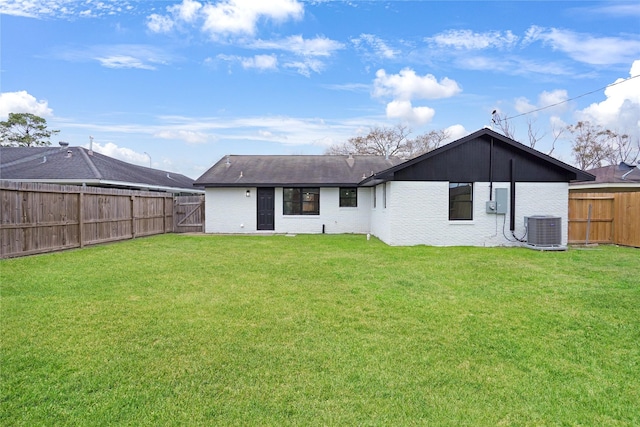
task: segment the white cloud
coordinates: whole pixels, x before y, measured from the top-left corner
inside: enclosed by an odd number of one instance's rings
[[[303,16],[304,10],[303,5],[295,0],[224,0],[214,4],[206,4],[201,10],[205,18],[202,30],[208,33],[214,38],[220,35],[251,35],[255,33],[257,24],[260,19],[271,19],[277,21],[284,21],[290,18],[299,19]]]
[[[510,31],[501,32],[499,31],[492,31],[481,33],[477,33],[467,29],[463,30],[449,30],[424,40],[436,46],[446,48],[452,48],[460,50],[479,50],[491,48],[506,49],[514,47],[518,42],[519,38]]]
[[[565,53],[574,60],[593,65],[607,65],[628,63],[638,58],[640,54],[640,38],[631,36],[623,37],[595,37],[589,34],[578,33],[570,30],[532,26],[527,30],[524,45],[537,40],[549,45],[554,49]]]
[[[640,3],[634,2],[629,2],[619,3],[614,2],[606,4],[594,6],[592,7],[578,8],[578,10],[586,10],[599,18],[603,13],[611,16],[627,18],[635,16],[640,18]]]
[[[387,74],[384,69],[377,70],[374,82],[374,87],[373,96],[378,97],[391,96],[397,99],[403,100],[420,99],[434,99],[451,97],[461,92],[461,89],[455,81],[446,77],[439,81],[431,74],[427,74],[423,76],[418,76],[413,69],[405,68],[398,74]]]
[[[629,75],[630,77],[637,77],[627,81],[623,79],[618,79],[613,83],[619,83],[606,88],[604,94],[606,99],[599,103],[594,103],[577,113],[580,120],[587,120],[612,130],[616,131],[625,132],[636,137],[640,137],[640,77],[635,76],[640,76],[640,60],[636,60],[632,64]]]
[[[115,55],[113,56],[104,57],[100,57],[94,58],[103,66],[109,68],[133,68],[150,70],[154,70],[156,68],[153,66],[145,63],[140,59],[129,56],[123,55]]]
[[[305,39],[300,35],[296,35],[278,40],[256,40],[248,44],[247,47],[257,49],[272,49],[281,50],[294,53],[301,56],[312,57],[326,57],[330,56],[336,51],[345,47],[342,43],[321,36],[310,39]]]
[[[394,100],[387,104],[386,111],[387,118],[392,119],[398,119],[419,125],[423,125],[431,121],[436,111],[428,107],[413,107],[411,102],[407,100]]]
[[[469,134],[469,132],[465,129],[463,125],[458,124],[447,127],[445,130],[448,134],[449,136],[446,140],[446,142],[451,142],[459,139]]]
[[[388,59],[393,59],[401,52],[388,46],[386,42],[372,34],[361,34],[359,37],[351,39],[351,41],[356,48],[362,48],[364,44],[370,46],[373,50],[373,54],[377,57]]]
[[[183,0],[182,3],[166,7],[167,15],[152,14],[147,17],[147,26],[152,32],[161,33],[169,32],[176,28],[181,28],[185,25],[197,25],[201,31],[205,32],[214,39],[224,36],[251,36],[255,34],[259,21],[263,19],[269,19],[275,21],[285,21],[289,19],[300,19],[304,13],[304,5],[296,0],[223,0],[213,3],[208,2],[204,4],[193,0]]]
[[[92,145],[92,149],[97,152],[104,155],[130,163],[149,167],[149,158],[147,154],[143,153],[139,153],[129,148],[119,146],[111,142],[103,143],[103,144],[94,141]],[[89,144],[85,144],[84,147],[89,149]]]
[[[302,61],[293,61],[285,63],[284,66],[295,70],[300,74],[310,78],[311,72],[320,73],[324,67],[324,62],[311,58],[307,58]]]
[[[53,112],[46,100],[38,100],[26,91],[19,91],[15,92],[8,92],[0,93],[0,119],[7,120],[9,113],[30,113],[44,118],[53,116]]]
[[[262,70],[268,70],[277,68],[277,58],[273,55],[255,55],[254,57],[246,58],[242,59],[242,66],[247,69],[248,68],[254,68]]]
[[[405,68],[398,74],[388,75],[383,69],[377,70],[372,96],[377,97],[390,97],[394,99],[386,105],[386,116],[391,119],[400,119],[411,123],[420,124],[429,123],[436,112],[431,108],[424,106],[414,107],[411,101],[415,99],[434,99],[452,97],[462,90],[455,81],[444,77],[439,83],[434,75],[429,74],[419,77],[413,69]]]
[[[558,112],[563,111],[567,109],[568,105],[566,101],[569,99],[567,91],[558,89],[549,92],[543,91],[539,96],[538,103],[539,107],[551,107],[550,110]]]
[[[173,20],[169,17],[156,14],[152,14],[147,17],[147,26],[152,32],[159,33],[167,33],[174,29],[175,24]]]
[[[115,45],[102,45],[92,46],[82,49],[68,50],[59,52],[55,56],[60,59],[75,62],[97,61],[103,66],[109,68],[132,68],[150,70],[155,70],[157,65],[165,65],[169,63],[173,60],[172,55],[154,46],[134,44],[119,44]]]
[[[245,69],[272,70],[276,70],[278,67],[278,58],[274,55],[256,55],[252,57],[247,57],[232,55],[218,54],[215,59],[231,62],[237,62]],[[205,63],[210,64],[214,62],[214,60],[210,58],[205,59]]]
[[[165,129],[154,133],[153,136],[158,138],[172,140],[180,140],[186,142],[190,144],[200,144],[205,143],[215,138],[203,132],[199,132],[184,130]]]
[[[183,0],[183,2],[179,4],[166,8],[177,17],[185,22],[192,22],[197,19],[198,15],[198,11],[202,8],[202,4],[196,1],[192,0]]]
[[[515,100],[515,108],[518,113],[523,114],[529,113],[543,108],[548,112],[560,113],[568,109],[568,105],[566,102],[568,99],[568,94],[566,90],[554,90],[549,92],[545,91],[539,94],[537,104],[532,104],[526,97],[520,97]]]
[[[63,0],[2,0],[0,3],[0,14],[19,16],[38,19],[51,18],[75,18],[78,16],[85,18],[100,17],[115,14],[123,10],[129,10],[134,9],[129,0],[91,1]]]
[[[514,107],[518,113],[523,114],[528,113],[536,109],[537,108],[535,105],[531,104],[529,100],[525,97],[518,97],[520,98],[516,98],[515,102]]]

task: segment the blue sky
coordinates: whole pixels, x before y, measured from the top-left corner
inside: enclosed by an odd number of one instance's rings
[[[521,142],[528,143],[527,129],[530,122],[542,138],[535,148],[549,152],[554,131],[583,119],[639,138],[640,134],[640,78],[628,78],[640,75],[640,3],[633,1],[609,2],[567,1],[513,1],[507,2],[226,0],[138,1],[0,0],[0,120],[5,120],[9,112],[30,112],[46,118],[50,128],[62,131],[54,138],[87,147],[92,136],[95,150],[129,162],[177,172],[196,178],[225,154],[322,154],[328,145],[368,132],[371,127],[406,124],[414,136],[432,130],[447,129],[453,140],[491,124],[491,112],[496,108],[502,116],[516,117],[509,122]],[[566,133],[558,137],[553,156],[572,164],[569,140]],[[630,80],[602,89],[625,78]]]

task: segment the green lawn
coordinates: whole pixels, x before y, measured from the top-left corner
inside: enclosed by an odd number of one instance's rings
[[[362,236],[203,236],[165,235],[66,252],[0,261],[1,297],[1,376],[0,425],[277,425],[486,425],[490,426],[553,425],[640,425],[640,249],[601,247],[563,252],[538,252],[525,249],[475,248],[391,247]]]

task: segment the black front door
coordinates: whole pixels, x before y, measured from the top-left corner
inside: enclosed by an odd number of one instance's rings
[[[257,188],[257,230],[274,230],[274,200],[275,188]]]

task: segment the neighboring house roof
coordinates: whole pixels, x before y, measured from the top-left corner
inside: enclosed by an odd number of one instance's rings
[[[93,186],[139,189],[143,190],[188,193],[203,192],[194,187],[192,179],[180,174],[145,167],[131,164],[94,152],[82,147],[0,147],[0,179],[13,181],[54,183],[59,184],[82,184]]]
[[[230,155],[222,158],[198,179],[194,184],[206,187],[278,186],[355,186],[366,177],[377,171],[389,168],[401,162],[401,159],[378,156],[316,155]]]
[[[593,180],[594,176],[489,129],[484,128],[456,141],[387,169],[376,173],[362,181],[359,185],[368,186],[391,180],[408,181],[438,181],[469,182],[488,181],[506,182],[512,179],[519,182],[553,182],[588,181]]]
[[[611,165],[592,169],[587,172],[595,176],[595,181],[591,182],[575,182],[571,184],[571,189],[596,189],[600,188],[635,189],[640,189],[640,166],[635,166],[622,162],[617,165]]]

